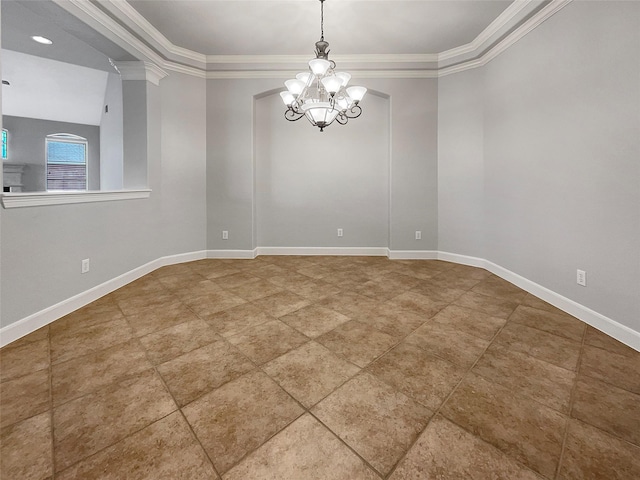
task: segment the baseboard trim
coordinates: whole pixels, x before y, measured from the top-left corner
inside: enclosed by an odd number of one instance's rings
[[[423,250],[425,251],[411,251],[393,250],[389,250],[388,257],[393,260],[431,260],[438,259],[438,251]]]
[[[640,333],[618,322],[542,286],[490,261],[481,258],[437,251],[395,251],[384,248],[372,247],[355,247],[351,248],[333,247],[308,248],[304,247],[259,247],[253,250],[204,250],[163,257],[156,259],[52,306],[42,310],[0,329],[0,348],[62,317],[163,266],[193,261],[207,258],[242,259],[252,259],[259,255],[332,255],[353,256],[357,255],[386,256],[391,259],[418,259],[431,260],[435,259],[483,268],[579,319],[640,352]]]
[[[385,247],[259,247],[256,249],[257,255],[288,255],[323,256],[388,256],[389,250]]]

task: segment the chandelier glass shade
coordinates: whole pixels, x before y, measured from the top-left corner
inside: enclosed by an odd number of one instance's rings
[[[329,43],[324,40],[323,17],[323,4],[325,0],[320,0],[321,6],[321,39],[316,44],[316,57],[308,62],[309,71],[298,73],[295,79],[286,80],[285,85],[287,89],[279,94],[287,108],[285,112],[285,118],[290,121],[296,121],[305,116],[312,125],[319,127],[321,132],[328,126],[335,121],[343,125],[347,123],[349,119],[359,117],[363,111],[359,105],[367,90],[364,86],[348,86],[351,77],[350,73],[337,71],[335,62],[328,59],[329,49]]]

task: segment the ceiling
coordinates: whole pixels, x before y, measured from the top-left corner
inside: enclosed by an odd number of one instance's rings
[[[313,55],[315,42],[320,38],[320,1],[315,0],[129,0],[129,4],[174,45],[206,55]],[[470,43],[485,29],[511,4],[512,0],[327,0],[324,5],[325,38],[331,45],[331,51],[342,54],[436,54]]]

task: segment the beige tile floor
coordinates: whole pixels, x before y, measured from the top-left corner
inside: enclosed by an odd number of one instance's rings
[[[260,257],[254,260],[205,260],[162,268],[0,350],[1,479],[344,479],[640,479],[640,354],[484,270],[437,261],[395,261],[372,257]]]

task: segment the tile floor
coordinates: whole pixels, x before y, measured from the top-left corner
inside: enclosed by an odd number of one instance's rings
[[[1,479],[296,479],[618,479],[640,479],[640,354],[484,270],[437,261],[394,261],[373,257],[259,257],[254,260],[205,260],[162,268],[0,350]]]

